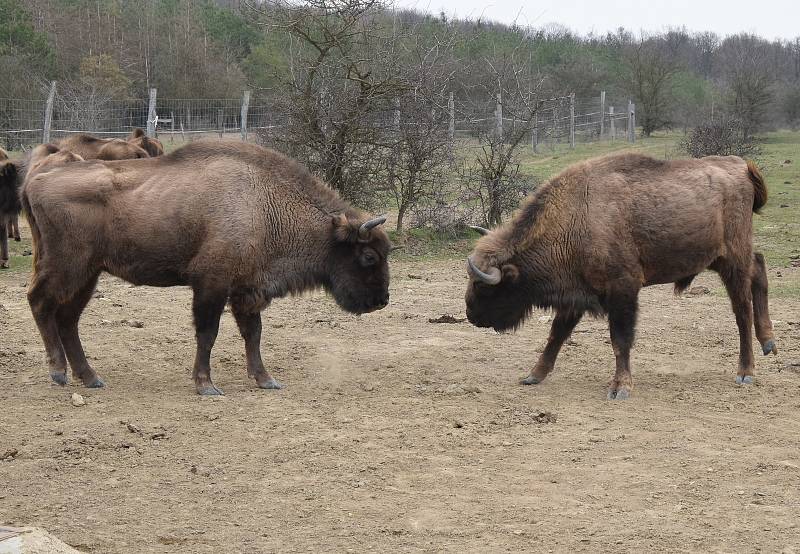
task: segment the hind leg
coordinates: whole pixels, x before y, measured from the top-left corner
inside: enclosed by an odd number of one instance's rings
[[[81,288],[71,300],[60,305],[55,313],[62,345],[69,363],[72,368],[73,377],[81,380],[86,387],[93,388],[103,387],[104,383],[89,364],[86,358],[80,339],[78,329],[78,321],[83,311],[88,303],[95,288],[99,274],[95,275],[85,286]]]
[[[8,238],[7,234],[4,229],[2,233],[0,233],[0,268],[9,268],[9,257],[8,242]]]
[[[19,227],[18,215],[14,215],[10,223],[9,229],[9,233],[8,237],[13,239],[17,242],[21,242],[21,237]]]
[[[756,337],[762,346],[762,350],[765,356],[770,353],[777,354],[777,349],[774,340],[774,335],[771,321],[769,316],[768,303],[768,284],[765,264],[763,254],[756,252],[753,256],[753,262],[751,268],[751,287],[753,311]]]
[[[44,343],[49,371],[52,380],[59,385],[65,385],[67,381],[67,361],[61,340],[56,315],[59,305],[57,296],[51,281],[35,275],[27,295],[31,311]]]
[[[739,332],[740,343],[739,367],[736,379],[736,384],[752,384],[754,373],[754,360],[752,344],[753,320],[753,302],[751,286],[751,268],[749,264],[739,264],[726,260],[718,260],[712,267],[720,274],[729,296]]]

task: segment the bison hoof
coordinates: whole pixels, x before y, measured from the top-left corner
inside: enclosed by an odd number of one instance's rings
[[[21,237],[17,236],[15,236],[14,239],[15,242],[21,242]]]
[[[749,375],[737,375],[735,381],[737,385],[749,385],[753,383],[753,376]]]
[[[629,390],[623,389],[617,390],[609,390],[607,396],[607,400],[625,400],[629,399],[631,394]]]
[[[771,339],[762,345],[762,350],[764,355],[768,355],[771,352],[777,356],[778,351],[776,346],[774,340]]]
[[[282,389],[283,385],[273,378],[269,378],[269,379],[257,382],[259,388],[264,389]]]
[[[101,388],[105,387],[105,383],[99,376],[95,375],[94,377],[87,382],[85,380],[85,386],[88,388]]]
[[[9,264],[8,261],[0,261],[0,268],[4,269],[8,269],[9,268]]]
[[[225,393],[220,389],[212,384],[207,384],[209,385],[198,386],[197,389],[198,394],[204,396],[221,396]]]
[[[542,379],[533,375],[529,375],[520,381],[521,384],[526,385],[534,385],[542,383]]]
[[[52,381],[59,385],[63,386],[67,384],[68,380],[66,372],[52,371],[51,370],[50,375]]]

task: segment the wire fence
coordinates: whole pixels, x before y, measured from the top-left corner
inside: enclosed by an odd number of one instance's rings
[[[245,140],[280,132],[281,128],[291,123],[278,105],[259,100],[251,104],[249,91],[240,98],[201,99],[158,98],[155,89],[151,90],[150,99],[113,100],[99,96],[80,96],[58,91],[53,83],[50,99],[42,100],[0,98],[0,144],[8,150],[24,149],[43,142],[55,140],[71,134],[84,133],[109,137],[124,137],[136,128],[146,129],[149,135],[172,141],[188,141],[201,136],[238,137]],[[501,131],[507,126],[512,130],[521,124],[532,149],[537,151],[565,143],[573,146],[577,143],[604,140],[635,140],[635,106],[629,101],[608,101],[603,92],[599,97],[576,99],[574,95],[550,99],[541,103],[533,121],[522,121],[505,111],[501,98],[458,100],[451,95],[448,108],[449,122],[443,119],[452,140],[477,138],[488,129]],[[388,126],[399,120],[399,113],[393,114],[389,111],[376,120],[375,125]]]

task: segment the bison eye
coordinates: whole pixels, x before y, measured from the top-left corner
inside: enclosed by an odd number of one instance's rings
[[[364,250],[361,256],[361,266],[367,267],[375,265],[378,261],[378,257],[376,253],[370,250]]]

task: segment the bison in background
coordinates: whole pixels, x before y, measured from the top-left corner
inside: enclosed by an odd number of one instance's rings
[[[125,140],[114,138],[100,138],[85,134],[76,134],[60,140],[55,145],[62,150],[67,150],[85,159],[116,160],[146,158],[151,156],[141,147]]]
[[[545,349],[523,383],[538,384],[551,372],[560,348],[584,314],[608,314],[611,340],[616,360],[616,372],[608,388],[608,399],[626,399],[631,393],[630,351],[633,344],[640,288],[654,284],[675,283],[676,294],[688,287],[695,276],[707,268],[718,272],[729,294],[739,331],[740,351],[736,383],[751,384],[754,373],[752,326],[765,354],[777,351],[768,310],[767,278],[763,256],[752,251],[752,214],[767,202],[767,189],[756,166],[735,156],[663,161],[637,154],[614,154],[576,164],[540,187],[510,222],[480,239],[468,261],[469,282],[466,293],[467,317],[472,324],[501,331],[520,327],[535,307],[554,309],[555,316]]]
[[[18,217],[21,207],[18,196],[19,172],[18,164],[9,160],[6,152],[0,149],[0,268],[9,268],[9,260],[8,239],[13,237],[17,241],[21,240],[19,236]]]
[[[135,128],[131,133],[126,140],[128,143],[140,148],[147,152],[150,157],[156,157],[164,154],[163,144],[158,139],[147,137],[144,131],[139,128]]]
[[[45,346],[52,380],[65,385],[67,362],[72,367],[73,375],[90,388],[104,385],[87,361],[78,333],[78,319],[91,297],[100,273],[104,271],[137,285],[166,286],[187,285],[193,287],[193,310],[197,343],[193,377],[197,392],[204,395],[223,394],[211,381],[210,356],[223,310],[228,301],[245,343],[248,373],[261,388],[281,388],[264,367],[260,353],[261,313],[273,299],[318,288],[326,289],[343,309],[358,314],[383,308],[388,302],[390,240],[381,226],[385,218],[368,219],[300,165],[277,152],[249,144],[198,141],[164,156],[142,160],[71,162],[71,154],[42,146],[37,152],[22,189],[22,202],[32,231],[34,256],[28,299]]]

